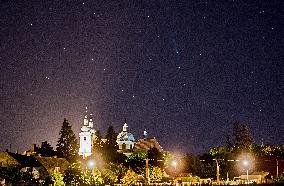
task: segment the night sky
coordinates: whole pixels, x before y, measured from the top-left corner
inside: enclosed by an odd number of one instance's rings
[[[166,150],[185,152],[200,153],[218,145],[224,144],[234,122],[239,121],[250,126],[256,143],[260,144],[262,140],[266,144],[284,144],[283,111],[284,105],[283,96],[284,80],[283,63],[283,1],[241,1],[237,0],[217,1],[202,0],[196,1],[135,0],[129,1],[74,1],[54,0],[50,1],[26,0],[0,0],[0,11],[0,150],[5,150],[12,144],[12,151],[26,151],[32,143],[38,144],[46,140],[55,147],[64,118],[68,119],[77,136],[82,125],[86,105],[94,117],[95,129],[105,134],[107,127],[112,124],[119,133],[126,117],[130,130],[136,139],[141,138],[145,127],[151,136],[155,136]]]

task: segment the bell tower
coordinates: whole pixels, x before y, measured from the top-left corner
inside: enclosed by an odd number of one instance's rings
[[[81,131],[79,134],[80,144],[79,151],[79,155],[83,156],[84,158],[91,155],[92,153],[93,140],[95,135],[95,131],[93,127],[93,123],[92,114],[88,114],[88,111],[86,106],[86,110],[83,122],[83,126],[81,127]]]

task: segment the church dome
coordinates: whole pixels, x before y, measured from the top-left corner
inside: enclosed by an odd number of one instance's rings
[[[121,132],[117,137],[117,141],[130,141],[134,142],[135,140],[133,134],[126,132]]]

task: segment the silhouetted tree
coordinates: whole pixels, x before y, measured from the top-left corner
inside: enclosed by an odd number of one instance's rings
[[[124,159],[124,155],[120,153],[117,152],[118,148],[117,141],[116,143],[117,138],[117,134],[114,129],[113,126],[109,126],[108,130],[107,131],[106,137],[106,141],[104,145],[104,154],[105,160],[106,162],[110,162],[121,163]]]
[[[198,157],[193,155],[194,154],[186,154],[184,158],[183,157],[182,161],[184,172],[191,173],[196,176],[202,176],[202,171],[205,171],[201,168],[203,168],[202,164]]]
[[[59,157],[63,157],[67,159],[70,163],[74,162],[78,160],[78,153],[79,147],[77,139],[71,127],[71,126],[67,120],[65,118],[61,129],[59,135],[59,137],[56,150]]]
[[[51,157],[57,154],[56,153],[55,151],[54,151],[52,146],[46,141],[42,142],[41,146],[38,150],[38,152],[41,156],[46,157]]]
[[[93,152],[98,154],[102,154],[103,152],[103,148],[104,144],[102,140],[102,136],[99,130],[98,129],[95,133],[95,137],[94,139],[92,149],[93,147]]]
[[[149,164],[153,166],[157,166],[162,167],[163,165],[163,154],[155,147],[150,148],[147,152],[147,156],[149,160]]]
[[[243,150],[249,150],[251,145],[253,144],[253,138],[250,130],[248,126],[239,122],[237,122],[233,124],[233,142],[234,146]]]

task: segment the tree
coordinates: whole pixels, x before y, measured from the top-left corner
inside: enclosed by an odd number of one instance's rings
[[[131,169],[129,169],[124,176],[122,180],[123,184],[126,185],[134,185],[136,184],[138,179],[138,175]]]
[[[95,137],[94,140],[93,145],[92,149],[93,147],[93,152],[101,154],[103,153],[103,148],[104,144],[102,140],[102,136],[99,130],[98,129],[95,133]]]
[[[105,161],[108,162],[121,162],[120,159],[120,154],[117,152],[118,148],[116,140],[117,140],[117,135],[115,131],[114,130],[113,126],[109,126],[108,130],[107,131],[106,137],[106,141],[104,145],[104,153]]]
[[[113,171],[115,175],[116,175],[118,180],[121,180],[126,173],[128,169],[122,164],[109,163],[107,168]]]
[[[203,167],[201,162],[198,157],[191,154],[186,154],[185,157],[183,157],[182,161],[184,172],[191,173],[193,174],[191,175],[197,176],[201,176],[203,171],[202,168]]]
[[[126,167],[131,167],[136,173],[140,174],[144,174],[145,172],[145,168],[147,156],[147,152],[145,151],[141,151],[137,152],[134,152],[130,155],[127,157],[125,164],[126,164]]]
[[[101,172],[96,168],[95,167],[92,171],[92,175],[90,177],[90,181],[91,185],[102,185],[103,183],[103,178]]]
[[[116,143],[117,138],[117,134],[114,129],[113,126],[109,126],[109,127],[107,131],[106,138],[106,144],[107,146],[116,150],[117,150],[117,141]]]
[[[65,184],[63,180],[63,175],[62,174],[58,172],[55,172],[50,175],[53,185],[58,186],[64,186]]]
[[[150,148],[147,152],[147,156],[149,160],[149,164],[153,166],[157,166],[162,167],[163,165],[163,154],[155,147]]]
[[[70,164],[68,168],[65,171],[64,177],[63,179],[67,186],[68,185],[80,185],[82,181],[82,171],[81,173],[80,167],[78,163],[74,163]]]
[[[240,149],[245,150],[249,150],[251,146],[253,143],[253,138],[250,130],[248,126],[239,122],[237,122],[233,124],[233,142],[234,146]]]
[[[153,167],[153,168],[150,173],[150,181],[153,182],[160,182],[162,180],[163,176],[163,170],[162,172],[161,168],[157,167]]]
[[[25,183],[29,185],[31,185],[35,184],[35,179],[34,179],[31,171],[23,172],[20,169],[20,167],[9,167],[5,168],[3,167],[1,168],[0,169],[0,177],[4,179],[7,185],[19,185],[23,183]]]
[[[69,125],[69,123],[65,118],[61,129],[59,135],[59,137],[56,150],[59,157],[63,157],[65,158],[71,163],[76,162],[74,161],[78,160],[78,151],[79,147],[77,139],[71,127],[71,125]]]
[[[51,157],[57,154],[56,153],[55,151],[54,151],[52,146],[46,141],[42,142],[41,146],[38,150],[38,152],[41,156],[46,157]]]
[[[118,177],[115,173],[115,172],[110,169],[104,169],[102,172],[102,176],[105,184],[113,185],[116,181],[117,183]]]

